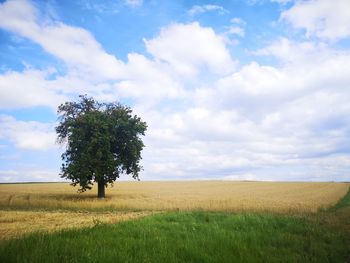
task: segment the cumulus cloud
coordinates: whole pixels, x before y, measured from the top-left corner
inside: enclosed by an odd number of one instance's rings
[[[308,37],[316,36],[317,37],[329,40],[336,40],[350,37],[350,2],[346,0],[336,0],[332,1],[326,0],[314,0],[312,1],[297,1],[290,9],[286,10],[281,13],[280,20],[290,23],[293,27],[305,30]]]
[[[17,148],[21,149],[39,151],[44,151],[56,148],[55,142],[56,138],[56,135],[54,131],[54,124],[42,123],[34,121],[19,121],[11,116],[7,115],[0,115],[0,125],[1,129],[0,134],[0,138],[10,139]]]
[[[40,13],[28,0],[18,0],[16,1],[6,1],[0,5],[0,28],[9,30],[38,44],[47,52],[64,61],[70,70],[78,74],[82,74],[96,78],[118,79],[121,75],[123,71],[123,63],[110,54],[106,53],[90,32],[84,29],[67,25],[60,22],[47,20],[43,21],[40,20]]]
[[[344,158],[348,158],[347,154],[349,148],[342,153],[339,149],[349,144],[348,136],[349,130],[347,124],[340,130],[325,126],[320,132],[320,127],[316,128],[313,124],[325,123],[318,120],[312,120],[312,116],[307,117],[307,121],[299,123],[296,117],[302,118],[302,116],[288,116],[288,112],[273,112],[267,115],[260,121],[250,120],[226,110],[211,111],[195,108],[187,111],[164,115],[149,121],[150,127],[149,134],[146,138],[146,148],[144,152],[144,179],[154,179],[158,178],[169,179],[200,179],[204,177],[214,179],[219,179],[234,174],[249,174],[260,180],[316,180],[331,180],[344,178],[341,172],[347,167],[346,163],[338,166]],[[325,173],[321,167],[332,167],[332,173]],[[156,120],[160,121],[158,125]],[[239,177],[243,179],[249,178]]]
[[[198,22],[195,22],[190,24],[180,24],[176,23],[163,28],[162,29],[158,37],[149,40],[145,40],[145,44],[148,52],[153,55],[156,59],[167,62],[172,66],[174,70],[180,74],[192,76],[198,74],[200,69],[204,66],[213,73],[220,74],[226,74],[232,71],[235,67],[235,63],[232,59],[229,51],[225,45],[224,39],[217,35],[212,28],[205,27],[201,27]]]
[[[177,109],[172,112],[160,113],[143,112],[148,119],[150,126],[145,155],[146,175],[150,177],[191,178],[224,178],[255,178],[266,180],[344,180],[346,176],[342,174],[349,166],[341,161],[348,158],[350,150],[350,118],[349,93],[350,79],[348,72],[350,60],[350,53],[316,46],[311,43],[298,43],[285,39],[278,39],[274,43],[261,50],[261,54],[275,56],[285,62],[278,67],[262,65],[256,62],[244,66],[239,70],[227,76],[219,78],[214,85],[197,87],[189,96],[193,104],[181,110]],[[290,58],[294,54],[298,59]]]
[[[233,173],[240,174],[255,174],[256,178],[267,180],[309,180],[323,171],[315,164],[321,160],[324,165],[331,166],[333,170],[332,175],[323,173],[323,180],[331,180],[337,173],[337,167],[333,162],[346,158],[349,147],[343,149],[344,145],[349,145],[349,126],[344,118],[344,113],[348,111],[345,101],[349,98],[335,100],[327,94],[317,96],[313,94],[302,99],[297,99],[294,103],[280,104],[261,115],[259,107],[248,114],[244,114],[235,108],[234,101],[230,106],[234,109],[224,109],[218,104],[209,109],[207,104],[197,107],[165,114],[145,114],[149,124],[149,133],[146,138],[146,148],[144,153],[145,177],[150,178],[201,178],[205,176],[213,178],[221,178]],[[213,90],[207,100],[217,101],[218,99],[228,95],[217,90]],[[345,108],[334,112],[335,104],[344,105]],[[312,175],[305,172],[312,168]],[[291,171],[297,172],[294,176]],[[339,167],[338,172],[343,169]]]
[[[260,110],[265,109],[270,110],[277,105],[285,105],[286,103],[317,92],[324,91],[336,94],[341,94],[348,95],[347,88],[350,84],[350,80],[346,70],[349,65],[350,57],[348,52],[332,51],[328,49],[323,52],[314,52],[304,54],[299,53],[299,58],[290,63],[282,64],[282,67],[265,66],[254,62],[244,66],[239,71],[218,80],[214,92],[212,88],[205,88],[196,90],[196,98],[202,103],[210,105],[210,101],[206,101],[206,98],[213,98],[213,96],[218,96],[211,102],[220,103],[224,107],[231,107],[255,114],[255,112],[264,113]],[[283,59],[289,59],[289,53],[280,52],[279,48],[277,52],[273,54]],[[269,47],[263,51],[271,51]]]
[[[18,109],[39,106],[46,106],[56,111],[58,105],[78,95],[76,94],[86,94],[93,96],[97,99],[110,102],[118,100],[122,97],[116,93],[111,83],[105,82],[96,82],[92,81],[88,78],[79,77],[74,74],[58,75],[54,68],[41,70],[30,68],[28,68],[21,72],[13,71],[8,71],[1,75],[0,76],[0,109]]]
[[[64,61],[68,69],[67,75],[57,75],[54,69],[46,70],[27,69],[22,72],[16,72],[10,71],[0,76],[0,91],[2,95],[2,108],[20,108],[41,105],[47,105],[54,108],[72,95],[80,93],[85,93],[110,101],[126,98],[138,99],[146,96],[149,103],[153,103],[164,97],[171,98],[183,97],[185,93],[178,74],[188,77],[196,76],[203,70],[208,70],[217,74],[226,74],[234,69],[235,63],[232,59],[223,39],[210,28],[201,27],[198,23],[186,24],[174,24],[163,28],[157,37],[145,41],[146,47],[153,58],[148,60],[144,55],[133,53],[129,54],[127,63],[123,63],[113,56],[106,53],[90,33],[84,29],[67,25],[57,21],[40,21],[41,14],[30,2],[23,0],[4,2],[0,7],[0,15],[8,19],[1,20],[0,27],[27,38],[42,46],[47,52]],[[15,96],[16,92],[20,92],[24,96]]]
[[[258,55],[269,56],[273,56],[284,62],[290,62],[300,60],[300,59],[305,60],[305,57],[312,55],[313,57],[317,53],[321,51],[326,49],[326,46],[320,45],[316,45],[314,42],[308,41],[297,42],[284,37],[280,37],[272,42],[267,46],[252,53]]]
[[[28,69],[23,72],[9,71],[2,75],[0,75],[0,108],[6,109],[36,106],[48,106],[55,109],[60,102],[64,101],[65,97],[59,94],[58,90],[52,86],[53,82],[50,77],[54,72],[54,70],[42,70]]]
[[[238,26],[232,26],[228,27],[228,28],[226,32],[226,34],[231,35],[237,35],[241,37],[243,37],[245,34],[245,32],[243,28]]]
[[[115,83],[114,86],[119,97],[124,98],[133,98],[137,100],[141,100],[144,105],[147,105],[155,103],[164,98],[170,99],[183,98],[186,93],[182,84],[181,81],[175,79],[169,66],[164,63],[153,61],[140,54],[133,53],[128,55],[127,72],[125,80]]]
[[[194,16],[203,13],[210,12],[214,11],[219,13],[220,14],[224,14],[229,12],[221,6],[216,5],[212,5],[208,4],[209,5],[196,5],[194,6],[188,11],[189,15]]]
[[[255,131],[248,142],[253,142],[257,138],[261,138],[264,142],[269,142],[266,149],[271,152],[274,144],[281,147],[277,147],[279,154],[283,153],[282,147],[291,149],[290,154],[301,157],[303,156],[320,154],[331,155],[348,143],[349,127],[346,114],[350,109],[346,102],[350,97],[347,87],[350,85],[350,79],[346,71],[350,60],[349,54],[339,54],[335,52],[330,55],[320,56],[322,60],[313,59],[313,66],[310,62],[305,65],[299,63],[289,64],[282,68],[268,67],[253,63],[244,67],[239,71],[218,81],[214,89],[207,89],[197,90],[195,96],[199,105],[210,105],[214,109],[231,109],[236,111],[239,117],[252,121],[249,130]],[[256,150],[260,147],[256,145],[252,148]]]
[[[237,45],[239,42],[237,39],[237,37],[241,37],[241,38],[245,36],[245,30],[246,22],[240,18],[236,17],[235,17],[231,19],[230,20],[230,25],[226,26],[225,25],[225,30],[223,34],[222,34],[227,44],[233,45]]]

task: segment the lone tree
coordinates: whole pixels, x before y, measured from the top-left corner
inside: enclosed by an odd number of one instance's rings
[[[141,159],[141,152],[144,146],[140,136],[145,134],[147,127],[146,123],[135,115],[133,117],[131,109],[118,103],[100,103],[93,99],[85,95],[79,97],[81,101],[75,102],[66,102],[58,107],[58,111],[60,123],[56,128],[58,136],[57,141],[61,144],[66,144],[66,150],[62,155],[63,163],[61,169],[61,177],[72,181],[71,185],[75,186],[79,184],[81,193],[91,188],[95,181],[98,185],[98,198],[105,198],[105,188],[109,183],[112,184],[122,173],[131,174],[134,179],[139,179],[138,174],[142,168],[139,163]]]

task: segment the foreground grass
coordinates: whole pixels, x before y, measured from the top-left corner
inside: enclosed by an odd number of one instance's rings
[[[160,214],[112,225],[98,224],[95,227],[63,231],[52,234],[36,233],[21,239],[10,240],[0,243],[0,262],[146,262],[346,262],[349,258],[349,252],[346,246],[345,237],[338,232],[311,221],[302,216],[295,216],[264,214],[230,214],[210,212],[173,212],[165,214]]]
[[[318,213],[316,219],[317,219],[317,223],[323,226],[329,227],[343,234],[345,238],[345,243],[347,246],[348,253],[348,257],[347,262],[350,262],[350,188],[348,192],[337,204],[326,211]],[[314,217],[311,218],[315,219]]]
[[[328,211],[333,212],[343,210],[350,210],[350,188],[349,188],[347,193],[339,200],[340,201],[328,210]]]

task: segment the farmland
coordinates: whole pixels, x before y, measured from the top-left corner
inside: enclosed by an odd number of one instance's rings
[[[29,262],[100,262],[102,256],[104,262],[157,262],[166,260],[170,262],[232,262],[233,256],[237,262],[277,261],[294,262],[345,262],[350,259],[350,229],[348,224],[350,216],[350,196],[348,183],[314,183],[206,181],[175,182],[116,182],[113,188],[107,188],[105,200],[97,200],[96,189],[80,194],[72,187],[65,183],[29,184],[0,184],[0,262],[22,262],[24,257]]]
[[[66,229],[86,227],[90,227],[99,224],[106,223],[111,224],[153,214],[152,212],[94,212],[50,211],[8,211],[0,211],[0,235],[2,240],[18,237],[34,232],[41,231],[52,232]]]
[[[321,208],[326,208],[333,205],[346,194],[349,184],[345,183],[311,183],[261,182],[206,181],[176,181],[172,182],[116,182],[112,188],[106,188],[106,200],[96,200],[96,188],[78,195],[77,189],[66,183],[34,184],[0,184],[0,208],[40,209],[105,210],[124,210],[140,211],[149,210],[162,211],[177,210],[186,211],[199,210],[228,212],[251,211],[260,212],[264,211],[282,213],[316,212]]]

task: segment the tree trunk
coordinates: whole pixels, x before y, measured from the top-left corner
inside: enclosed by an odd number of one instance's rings
[[[101,199],[105,198],[105,185],[103,181],[104,180],[102,180],[98,182],[98,198],[102,198]]]

